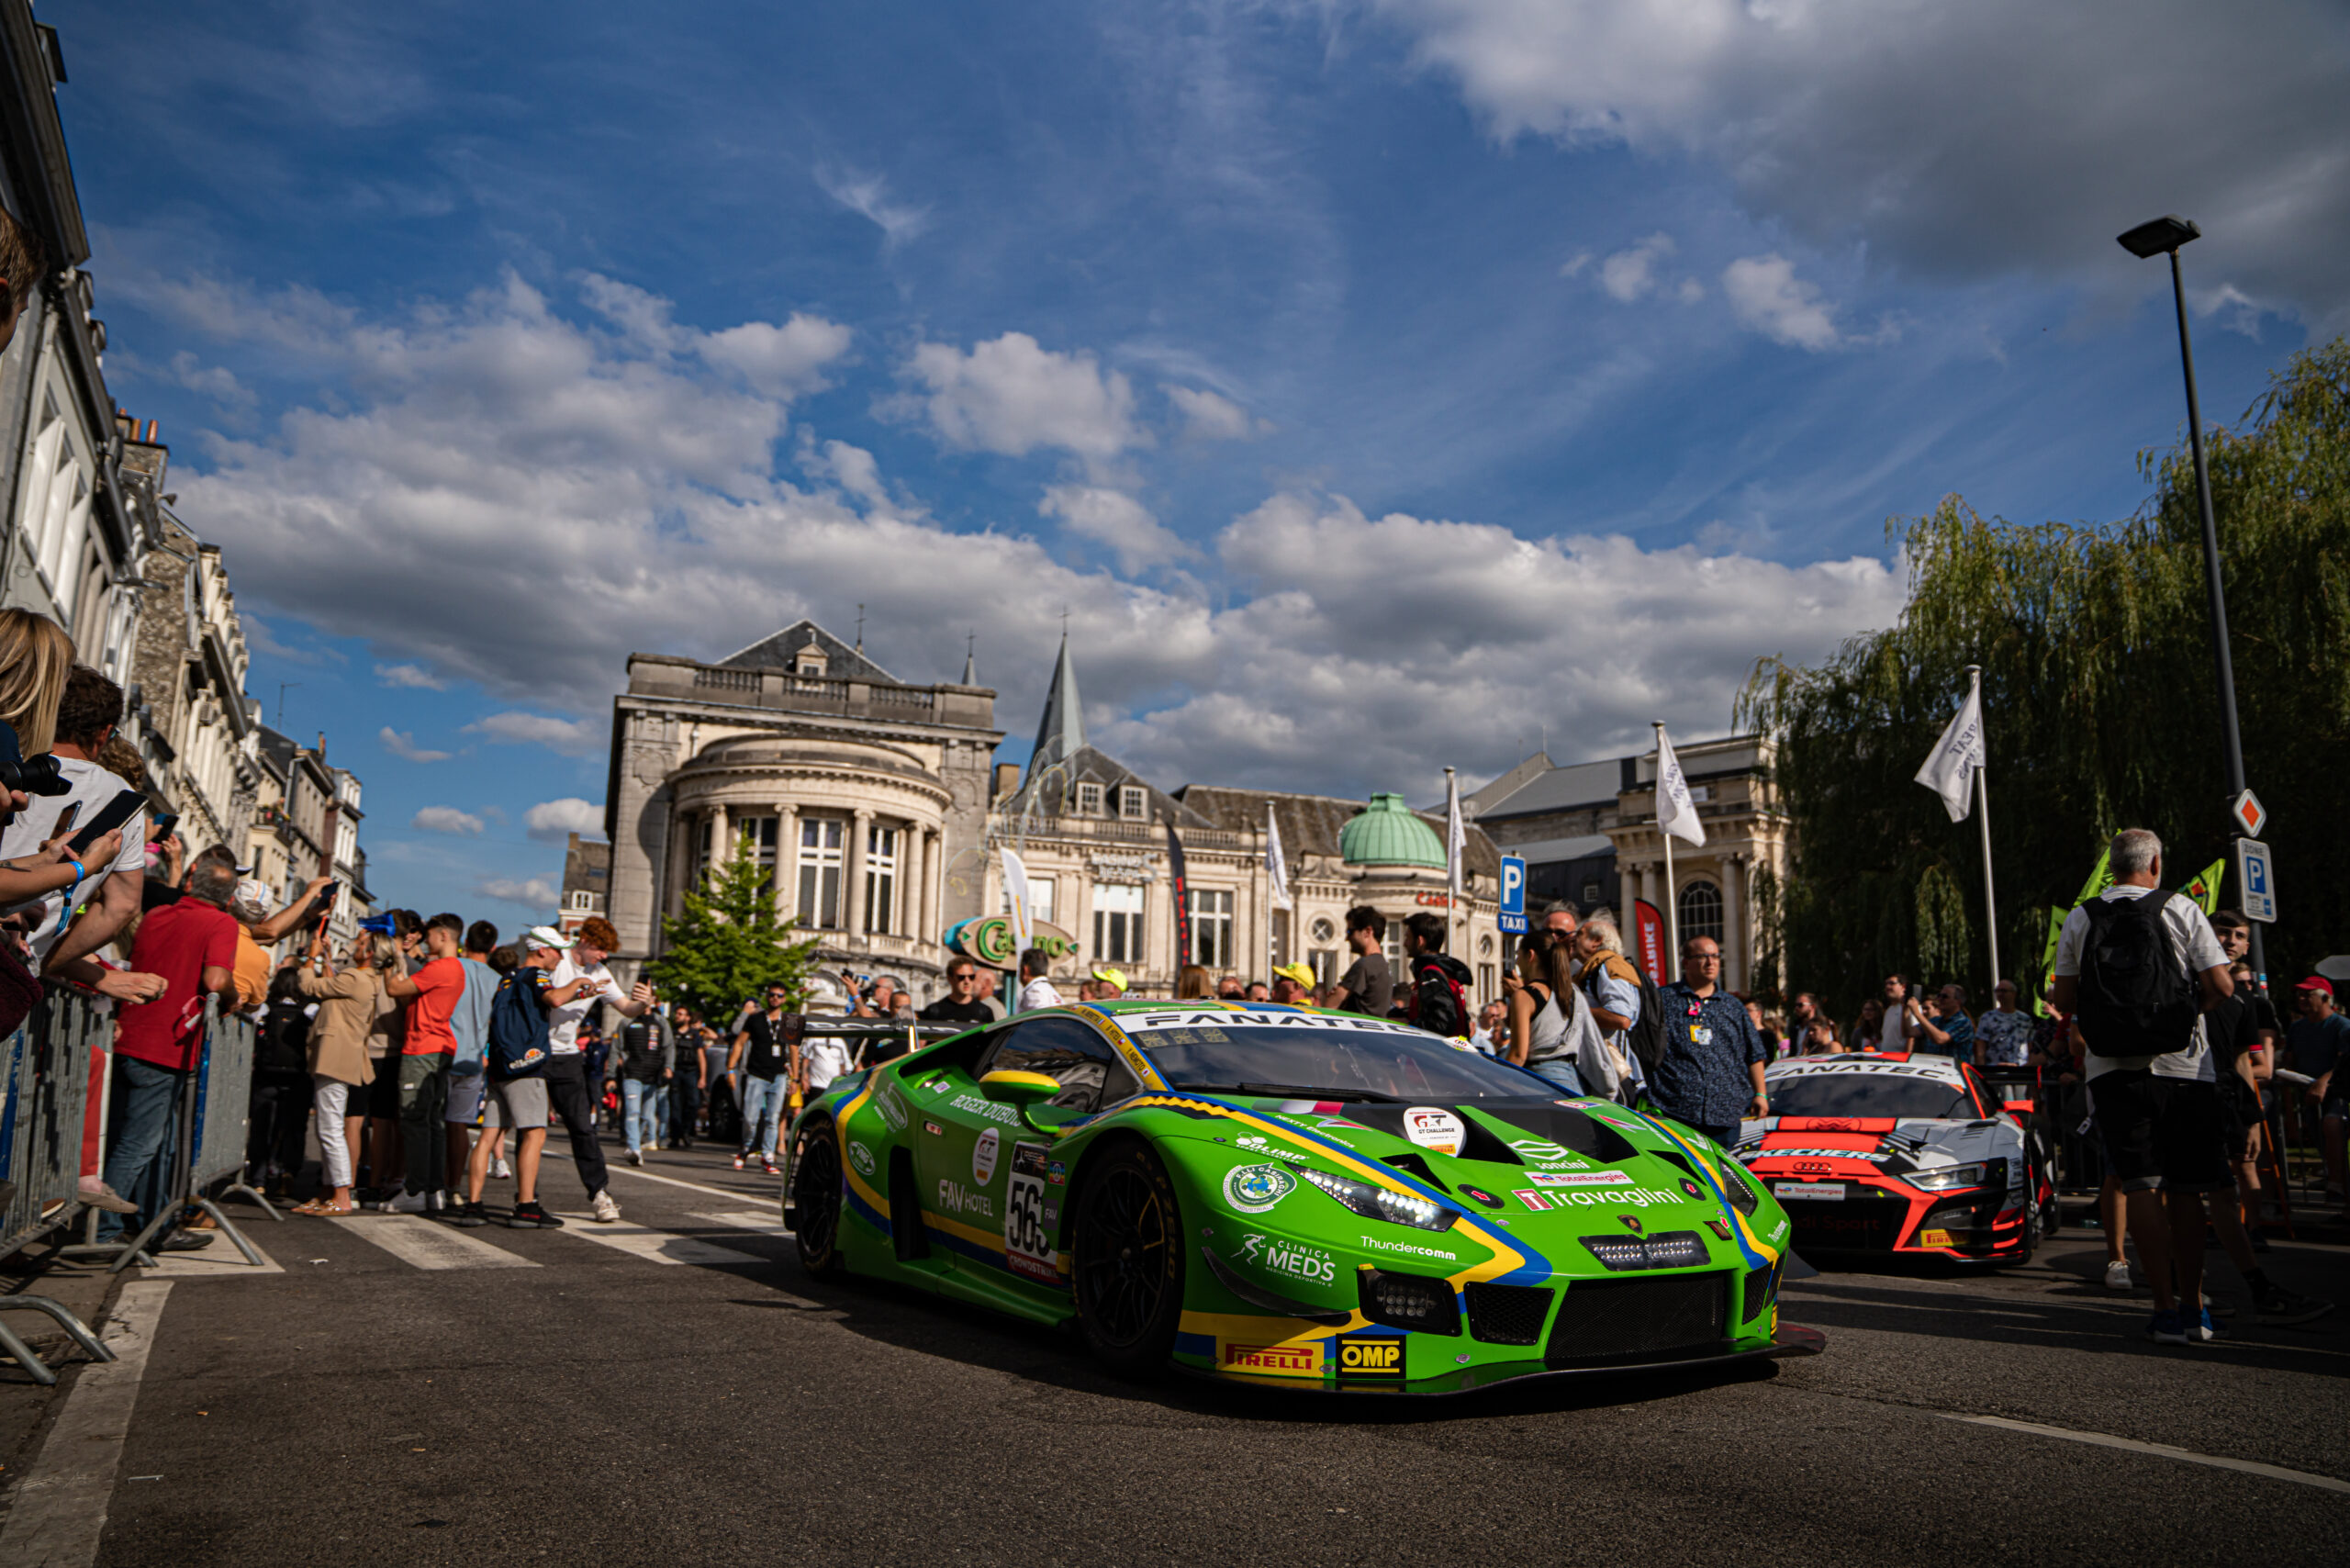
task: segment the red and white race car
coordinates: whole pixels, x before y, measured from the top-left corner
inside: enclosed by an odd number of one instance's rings
[[[1944,1056],[1906,1053],[1856,1053],[1792,1058],[1769,1067],[1764,1079],[1773,1117],[1743,1122],[1733,1154],[1772,1190],[1790,1216],[1797,1252],[1863,1251],[1940,1255],[1961,1260],[2013,1263],[2030,1259],[2040,1234],[2054,1231],[2058,1213],[2042,1140],[1972,1067]]]

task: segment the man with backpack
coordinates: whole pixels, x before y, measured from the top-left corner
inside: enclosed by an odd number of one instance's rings
[[[1446,920],[1433,913],[1421,911],[1405,920],[1405,948],[1412,981],[1405,1017],[1416,1026],[1441,1036],[1466,1038],[1469,1032],[1468,988],[1472,977],[1465,965],[1443,951],[1447,941]]]
[[[513,1228],[560,1228],[564,1222],[544,1209],[536,1197],[536,1182],[546,1137],[550,1102],[545,1071],[550,1059],[549,1020],[554,1010],[598,990],[603,982],[585,974],[558,986],[552,976],[572,942],[547,926],[528,930],[517,942],[524,955],[520,966],[502,979],[492,1000],[483,1112],[484,1135],[476,1141],[467,1168],[467,1198],[454,1223],[473,1228],[487,1224],[481,1199],[496,1128],[511,1127],[519,1134],[514,1161],[518,1202],[507,1224]]]
[[[2187,1344],[2216,1337],[2200,1298],[2206,1219],[2203,1194],[2231,1189],[2224,1117],[2201,1014],[2233,994],[2226,958],[2207,919],[2191,899],[2161,890],[2162,844],[2152,831],[2132,828],[2115,835],[2109,853],[2113,886],[2069,913],[2060,933],[2050,989],[2051,1005],[2074,1016],[2087,1043],[2085,1075],[2106,1157],[2123,1194],[2127,1228],[2156,1302],[2149,1334],[2159,1344]]]

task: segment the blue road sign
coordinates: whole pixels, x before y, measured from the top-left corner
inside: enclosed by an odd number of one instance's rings
[[[2243,913],[2249,919],[2272,924],[2277,920],[2277,905],[2273,879],[2273,865],[2267,846],[2258,841],[2246,838],[2235,841],[2237,879]]]
[[[1499,928],[1503,933],[1522,934],[1527,930],[1526,905],[1526,863],[1521,857],[1504,856],[1500,861]]]

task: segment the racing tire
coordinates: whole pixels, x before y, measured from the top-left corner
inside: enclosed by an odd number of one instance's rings
[[[840,1273],[844,1266],[839,1247],[839,1231],[844,1182],[837,1131],[830,1121],[817,1122],[806,1131],[794,1168],[791,1191],[795,1238],[802,1268],[819,1278]]]
[[[1072,1283],[1079,1327],[1092,1354],[1107,1369],[1125,1376],[1147,1376],[1163,1371],[1171,1353],[1182,1305],[1184,1279],[1182,1220],[1175,1191],[1158,1158],[1139,1143],[1121,1146],[1087,1171],[1071,1234]]]

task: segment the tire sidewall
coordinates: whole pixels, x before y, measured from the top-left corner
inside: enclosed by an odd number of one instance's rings
[[[837,1181],[845,1181],[840,1173],[842,1155],[837,1131],[828,1120],[812,1125],[804,1134],[793,1169],[795,1211],[801,1216],[801,1227],[794,1233],[800,1264],[809,1273],[820,1276],[837,1273],[843,1267],[840,1247],[840,1226],[845,1199],[837,1192],[833,1195],[830,1234],[823,1238],[822,1250],[812,1248],[805,1226],[811,1208],[798,1190],[802,1172],[808,1170],[808,1157],[820,1141],[829,1148]]]
[[[1144,1143],[1128,1142],[1102,1153],[1080,1194],[1076,1218],[1070,1233],[1070,1250],[1077,1255],[1107,1178],[1117,1170],[1134,1170],[1152,1186],[1168,1215],[1168,1246],[1160,1304],[1150,1323],[1133,1344],[1123,1347],[1105,1342],[1091,1321],[1082,1289],[1073,1289],[1079,1327],[1091,1353],[1106,1367],[1126,1375],[1147,1375],[1163,1370],[1168,1363],[1181,1315],[1185,1278],[1184,1243],[1187,1233],[1176,1189],[1158,1154]]]

